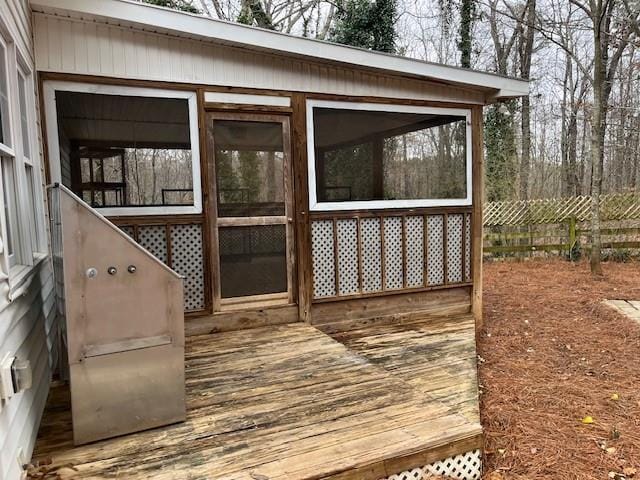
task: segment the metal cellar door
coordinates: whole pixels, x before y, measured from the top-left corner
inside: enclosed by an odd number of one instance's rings
[[[74,443],[80,444],[185,420],[184,337],[183,284],[181,277],[63,186],[50,187],[50,203],[53,259],[63,341],[68,357]]]

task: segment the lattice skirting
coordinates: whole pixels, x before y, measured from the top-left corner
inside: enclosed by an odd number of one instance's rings
[[[438,476],[455,479],[464,480],[479,480],[481,477],[482,463],[480,450],[477,449],[472,451],[444,459],[425,466],[412,469],[395,474],[379,480],[420,480],[427,479]]]

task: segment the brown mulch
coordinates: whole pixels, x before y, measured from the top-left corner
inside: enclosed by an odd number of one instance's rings
[[[587,262],[575,264],[560,260],[517,263],[487,263],[484,268],[484,326],[479,337],[481,408],[485,433],[485,479],[577,479],[640,478],[640,326],[601,303],[605,299],[640,300],[640,263],[605,263],[603,278],[592,278]],[[587,416],[593,417],[593,424],[583,424],[582,419]],[[619,400],[612,399],[613,394],[618,394]]]

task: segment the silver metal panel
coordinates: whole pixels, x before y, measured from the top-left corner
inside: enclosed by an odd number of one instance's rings
[[[114,225],[98,214],[67,189],[60,185],[56,205],[60,211],[51,215],[61,219],[67,349],[70,374],[74,443],[80,444],[179,421],[185,419],[183,279]]]
[[[71,365],[72,395],[74,443],[81,444],[182,421],[186,418],[185,397],[184,360],[184,348],[170,345],[152,347],[87,358],[82,362]]]

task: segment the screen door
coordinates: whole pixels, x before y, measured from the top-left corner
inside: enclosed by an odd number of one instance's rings
[[[218,310],[246,307],[248,304],[273,305],[293,303],[292,281],[293,261],[292,215],[289,120],[287,116],[248,114],[212,113],[209,117],[209,131],[210,147],[213,153],[213,176],[215,180],[215,212],[218,270],[214,287]]]

